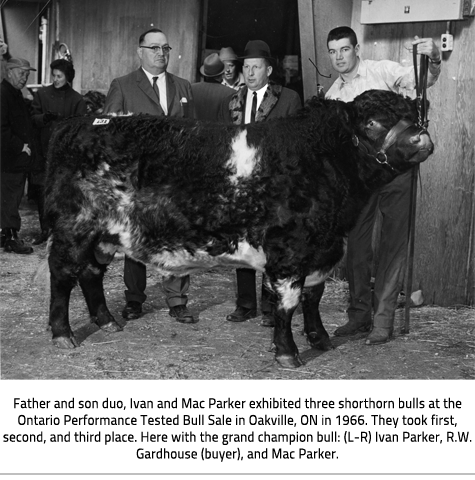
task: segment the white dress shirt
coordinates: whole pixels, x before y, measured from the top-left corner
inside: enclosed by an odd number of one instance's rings
[[[346,102],[352,101],[355,97],[364,92],[371,89],[377,89],[395,92],[414,99],[416,95],[415,87],[414,66],[404,66],[396,62],[386,60],[376,61],[359,59],[357,74],[352,80],[345,81],[340,75],[335,81],[328,91],[325,96],[328,99],[340,100]],[[429,71],[428,80],[428,86],[433,85],[437,79],[438,76]]]
[[[160,104],[165,115],[168,115],[167,103],[166,78],[165,71],[158,75],[153,75],[147,71],[142,68],[150,82],[153,89],[153,77],[158,77],[157,82],[156,82],[159,89],[160,100]]]
[[[254,91],[248,89],[246,98],[245,117],[245,124],[251,123],[250,122],[253,97]],[[257,93],[257,98],[256,115],[265,93],[267,89],[268,83],[265,86],[255,92]]]

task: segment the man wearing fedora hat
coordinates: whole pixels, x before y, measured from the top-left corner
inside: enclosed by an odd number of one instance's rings
[[[246,85],[223,102],[220,114],[220,120],[227,123],[233,123],[238,125],[264,121],[287,116],[296,112],[302,107],[299,95],[294,91],[270,82],[269,78],[272,72],[270,47],[262,40],[254,40],[247,43],[243,57],[243,74]],[[257,302],[255,270],[243,268],[245,269],[237,269],[237,298],[235,311],[228,315],[225,319],[235,322],[241,322],[257,316]],[[262,318],[261,325],[270,327],[274,326],[274,319],[272,315],[272,305],[271,294],[265,286],[265,279],[263,276],[262,299],[261,304]]]
[[[222,81],[221,83],[225,86],[238,90],[244,86],[245,86],[244,76],[240,70],[240,63],[237,56],[234,51],[231,47],[223,47],[220,51],[219,56],[220,60],[225,64],[225,70]]]
[[[31,254],[34,250],[29,246],[25,245],[18,235],[21,225],[21,218],[19,212],[19,207],[23,194],[27,175],[35,162],[36,154],[34,131],[28,108],[20,91],[26,86],[30,71],[36,71],[27,60],[19,58],[10,58],[6,64],[6,75],[1,84],[1,215],[1,243],[5,251],[20,254]]]
[[[191,86],[194,100],[195,114],[195,118],[199,120],[217,121],[222,101],[230,95],[230,89],[218,82],[221,82],[225,68],[217,53],[213,53],[206,57],[200,69],[200,72],[206,81],[194,83]]]

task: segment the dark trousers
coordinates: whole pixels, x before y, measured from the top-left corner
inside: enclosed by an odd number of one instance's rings
[[[257,303],[256,286],[256,271],[252,269],[243,268],[236,270],[237,284],[237,296],[236,305],[239,306],[250,309],[257,309],[258,301]],[[271,293],[264,284],[265,277],[263,273],[261,304],[261,309],[262,313],[272,313]]]
[[[126,301],[136,301],[143,304],[147,298],[145,293],[146,285],[146,266],[126,256],[124,263],[124,281],[127,288],[125,292]],[[186,305],[187,301],[187,294],[190,282],[189,276],[179,277],[163,277],[162,286],[166,295],[167,304],[170,308],[179,305]]]
[[[374,327],[387,328],[393,328],[394,318],[398,295],[402,288],[404,279],[409,222],[409,214],[411,179],[412,171],[408,171],[395,179],[372,196],[369,202],[362,212],[355,227],[349,234],[347,249],[347,273],[349,282],[350,298],[350,305],[347,311],[350,319],[370,321],[372,309],[371,278],[371,272],[373,256],[372,245],[372,236],[377,210],[382,212],[382,220],[379,259],[378,267],[375,275],[374,294],[374,316],[373,323]],[[410,291],[405,293],[410,296]]]
[[[19,212],[20,204],[23,196],[25,185],[27,175],[24,173],[17,173],[1,172],[1,209],[1,228],[4,229],[9,228],[17,230],[20,230],[21,226],[21,218]]]
[[[46,223],[44,212],[44,203],[45,199],[44,195],[45,189],[44,185],[40,184],[30,184],[29,191],[31,198],[37,202],[38,211],[40,226],[42,233],[48,230]]]

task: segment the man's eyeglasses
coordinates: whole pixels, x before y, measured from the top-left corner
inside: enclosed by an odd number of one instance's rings
[[[163,52],[163,54],[168,54],[172,48],[168,45],[160,46],[147,46],[141,45],[140,48],[146,48],[152,50],[154,54],[155,53]]]

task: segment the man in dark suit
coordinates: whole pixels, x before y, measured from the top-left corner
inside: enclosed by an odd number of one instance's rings
[[[296,92],[270,82],[269,78],[272,72],[270,47],[262,40],[254,40],[247,43],[243,57],[243,72],[246,85],[236,92],[223,102],[220,114],[220,120],[227,123],[242,124],[265,121],[270,119],[284,117],[297,112],[301,107],[300,97]],[[245,269],[237,269],[237,298],[235,311],[228,315],[225,319],[235,322],[241,322],[257,316],[257,303],[255,270],[243,268]],[[263,278],[262,297],[261,304],[262,318],[261,325],[270,327],[274,326],[270,293],[264,285],[264,276]]]
[[[193,98],[190,82],[167,72],[169,59],[170,47],[166,36],[160,29],[152,28],[140,36],[137,52],[141,62],[141,68],[127,75],[113,80],[105,102],[104,113],[142,113],[154,115],[162,115],[182,117],[193,117]],[[142,312],[142,305],[146,298],[145,292],[146,284],[146,266],[127,257],[124,264],[124,279],[127,289],[125,293],[127,303],[122,313],[123,317],[129,320],[139,318]],[[193,323],[197,322],[186,307],[189,284],[189,276],[164,278],[162,283],[166,296],[170,315],[182,323]]]
[[[218,53],[213,53],[206,57],[200,69],[200,73],[204,76],[206,81],[194,83],[191,86],[193,95],[195,112],[195,118],[200,120],[217,121],[222,101],[230,95],[230,89],[219,83],[222,81],[225,65],[220,59]]]
[[[32,247],[24,244],[18,235],[21,225],[21,220],[19,208],[23,195],[27,176],[31,170],[36,159],[36,148],[34,130],[29,110],[20,91],[26,86],[30,71],[36,71],[27,60],[19,58],[10,58],[6,63],[5,77],[1,84],[1,186],[0,190],[1,204],[1,246],[7,252],[12,252],[18,254],[29,254],[33,253]]]

